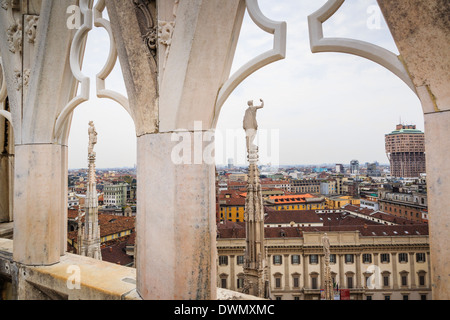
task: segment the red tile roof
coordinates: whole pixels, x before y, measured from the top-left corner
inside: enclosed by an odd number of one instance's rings
[[[127,239],[122,241],[116,241],[108,244],[101,248],[102,257],[102,261],[105,261],[122,265],[130,265],[133,261],[133,257],[127,254],[126,253]]]
[[[118,216],[106,214],[98,214],[98,221],[100,229],[100,236],[103,237],[125,231],[130,230],[134,231],[135,225],[135,221],[136,217],[130,217]],[[77,240],[77,231],[68,232],[68,239]],[[82,217],[82,223],[85,219],[85,216]]]
[[[355,213],[364,215],[382,220],[393,223],[398,224],[416,224],[419,223],[405,218],[394,215],[381,211],[375,211],[372,209],[366,208],[362,208],[352,205],[347,205],[343,207],[344,210]]]
[[[362,237],[387,236],[427,236],[429,232],[427,224],[404,225],[371,225],[368,223],[361,225],[355,225],[351,224],[347,225],[335,225],[311,227],[265,227],[265,238],[271,238],[294,237],[303,237],[303,232],[334,232],[355,231],[359,231]],[[246,230],[245,229],[245,223],[236,223],[229,222],[225,223],[221,223],[217,225],[218,238],[226,238],[245,239]]]
[[[315,211],[316,210],[281,210],[277,211],[266,211],[265,224],[284,224],[294,222],[294,224],[322,223],[323,222]]]

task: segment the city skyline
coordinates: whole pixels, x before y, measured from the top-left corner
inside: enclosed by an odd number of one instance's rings
[[[399,122],[416,125],[418,129],[423,131],[423,115],[418,98],[402,81],[381,66],[359,57],[336,53],[324,53],[312,54],[309,45],[307,17],[321,7],[327,1],[295,1],[287,0],[276,4],[267,0],[260,0],[259,4],[262,12],[271,20],[287,22],[287,47],[286,58],[257,71],[238,86],[223,105],[216,131],[224,133],[230,130],[243,135],[242,121],[248,100],[265,100],[265,108],[258,113],[259,130],[278,133],[278,165],[336,163],[348,164],[353,158],[362,163],[371,162],[388,163],[384,147],[384,135],[392,131]],[[97,160],[99,168],[132,167],[136,164],[136,138],[131,117],[115,102],[95,97],[94,76],[103,67],[109,45],[108,35],[103,29],[95,28],[89,34],[83,72],[91,77],[91,100],[79,106],[74,113],[69,141],[69,168],[87,168],[87,140],[86,131],[89,121],[93,120],[98,131]],[[396,53],[397,49],[381,14],[372,10],[376,0],[362,0],[351,4],[344,3],[337,13],[324,24],[324,34],[328,37],[349,37],[372,42]],[[232,73],[247,61],[271,47],[272,36],[257,27],[246,13],[233,65]],[[119,64],[107,80],[107,87],[126,95]],[[235,151],[229,154],[222,143],[216,146],[216,165],[226,165],[228,158],[238,158]],[[245,149],[245,139],[235,146]]]

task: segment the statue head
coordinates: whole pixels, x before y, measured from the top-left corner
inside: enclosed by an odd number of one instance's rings
[[[252,107],[253,105],[253,100],[249,100],[248,102],[248,106]]]

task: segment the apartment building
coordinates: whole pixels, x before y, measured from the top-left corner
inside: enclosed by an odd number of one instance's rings
[[[400,192],[389,188],[387,189],[383,188],[379,190],[378,204],[379,203],[380,210],[400,217],[419,222],[428,222],[428,217],[427,194],[424,192]]]
[[[264,200],[264,205],[274,210],[305,210],[324,209],[326,204],[325,197],[321,196],[318,197],[310,194],[297,194],[293,195],[270,196]]]
[[[350,300],[431,300],[431,284],[428,230],[427,225],[390,225],[372,224],[368,223],[359,225],[298,227],[266,227],[265,231],[271,298],[281,300],[319,300],[324,286],[324,262],[321,238],[326,232],[331,244],[330,268],[334,285],[340,289],[348,289]],[[242,290],[244,278],[243,268],[245,244],[245,225],[228,223],[218,225],[218,235],[217,239],[218,257],[217,275],[219,287],[237,291]]]
[[[103,189],[104,195],[104,205],[107,206],[114,206],[121,207],[126,205],[127,201],[127,190],[129,186],[127,183],[121,183],[119,184],[105,184]]]
[[[298,180],[294,179],[291,182],[290,191],[293,193],[301,194],[302,193],[320,193],[320,186],[321,180],[317,179],[302,179]]]

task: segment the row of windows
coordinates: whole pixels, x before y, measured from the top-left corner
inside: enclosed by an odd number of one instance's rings
[[[309,210],[318,209],[322,209],[324,208],[324,204],[313,204],[311,205],[291,205],[275,206],[276,210],[296,210],[294,209],[302,210],[304,209]]]
[[[236,212],[234,213],[237,219],[241,218],[240,217],[240,213],[238,212]],[[228,212],[228,218],[232,218],[233,213],[232,212]],[[221,218],[224,218],[224,213],[222,213],[224,212],[220,213]]]
[[[393,208],[389,206],[390,207],[384,206],[386,207],[381,206],[381,209],[384,210],[391,212],[397,213],[397,208]],[[404,210],[404,216],[407,217],[408,215],[408,211],[406,210]],[[409,212],[410,217],[412,217],[414,216],[414,212],[412,211]],[[419,213],[416,212],[415,217],[418,218],[419,218]],[[398,210],[399,214],[402,214],[402,209],[400,209]]]
[[[310,289],[319,289],[319,274],[315,273],[310,275]],[[354,274],[350,272],[346,274],[346,284],[343,286],[349,289],[354,289]],[[390,288],[390,273],[385,271],[382,275],[382,285],[384,289]],[[282,289],[282,281],[283,275],[279,273],[274,275],[274,285],[275,289]],[[400,274],[401,278],[401,287],[407,287],[409,284],[408,272],[404,272]],[[292,282],[293,288],[300,288],[300,274],[297,273],[292,275]],[[426,284],[426,272],[422,272],[418,274],[419,286],[423,288]],[[239,289],[243,288],[244,282],[244,274],[239,274],[237,281],[237,288]],[[221,288],[227,288],[227,281],[228,275],[223,274],[220,276],[221,282]],[[372,279],[373,275],[365,276],[365,287],[371,288],[372,284]],[[332,281],[335,285],[336,281],[336,274],[332,272]]]
[[[272,255],[272,261],[274,265],[279,265],[283,263],[283,255]],[[398,262],[404,263],[408,262],[409,253],[398,253]],[[309,259],[309,264],[319,264],[319,255],[315,254],[310,254],[312,255],[308,255]],[[385,263],[390,263],[390,253],[381,253],[380,256],[380,262]],[[290,256],[291,264],[295,265],[301,263],[300,255],[294,254]],[[415,253],[416,261],[421,263],[426,261],[426,253]],[[364,253],[366,254],[362,254],[362,263],[372,263],[372,254]],[[345,263],[354,263],[354,254],[345,254],[344,259]],[[228,265],[228,256],[221,255],[219,258],[219,265]],[[244,256],[237,256],[237,264],[241,266],[244,262]],[[330,254],[330,263],[336,263],[336,254]]]

